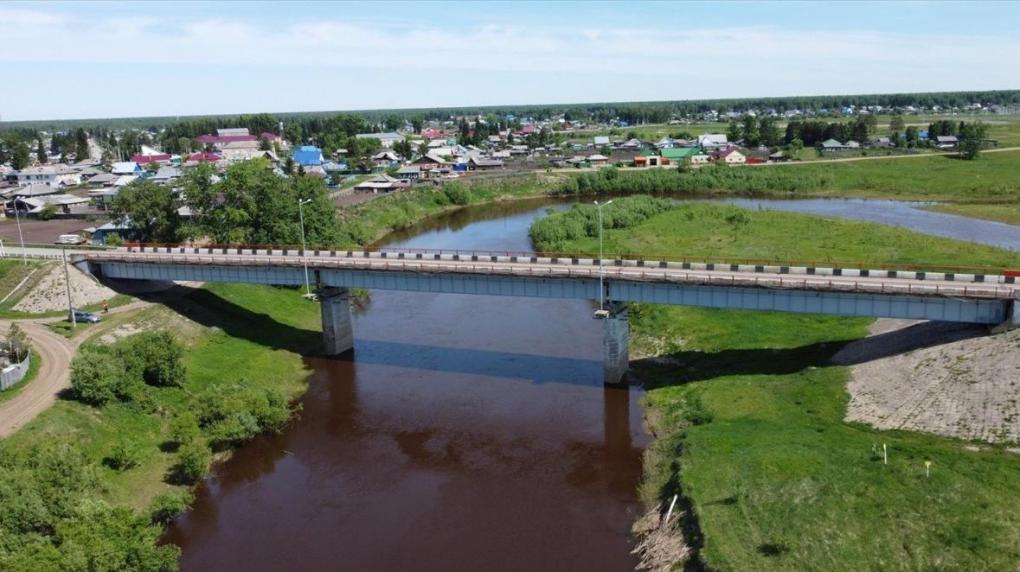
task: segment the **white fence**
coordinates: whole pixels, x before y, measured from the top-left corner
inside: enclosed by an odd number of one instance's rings
[[[11,365],[0,371],[0,390],[5,390],[21,382],[27,374],[30,368],[31,360],[31,352],[29,352],[25,359],[20,363]]]

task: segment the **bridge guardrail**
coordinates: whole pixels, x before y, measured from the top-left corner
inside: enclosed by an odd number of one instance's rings
[[[833,276],[982,283],[1020,284],[1020,278],[1015,271],[1006,271],[1001,274],[987,274],[987,269],[964,272],[895,269],[800,266],[774,263],[766,264],[744,264],[736,262],[675,261],[616,258],[602,260],[606,267],[627,267],[664,268],[705,271],[719,271],[764,274],[779,274]],[[433,260],[478,261],[487,258],[492,262],[547,264],[600,265],[598,258],[582,258],[575,255],[553,255],[533,253],[513,254],[508,251],[453,251],[442,249],[332,250],[309,250],[308,258],[335,257],[391,258],[406,259],[410,255],[419,260],[431,255]],[[192,254],[292,256],[303,257],[303,250],[285,247],[269,248],[232,246],[204,247],[173,245],[131,245],[118,248],[117,251]]]
[[[710,285],[910,295],[931,295],[949,297],[1015,299],[1020,289],[993,283],[945,284],[903,279],[892,282],[865,277],[822,275],[796,277],[780,274],[757,275],[753,274],[719,275],[720,271],[663,267],[606,266],[601,269],[605,278],[631,281],[703,284]],[[493,264],[489,261],[425,258],[386,258],[354,251],[309,257],[282,255],[266,255],[257,260],[257,266],[280,266],[301,267],[311,259],[317,269],[394,270],[423,273],[442,272],[560,278],[598,278],[601,268],[596,264],[548,263],[540,265],[520,262]],[[130,250],[119,252],[106,252],[87,256],[100,260],[128,262],[237,266],[252,266],[253,259],[251,255],[136,252]]]

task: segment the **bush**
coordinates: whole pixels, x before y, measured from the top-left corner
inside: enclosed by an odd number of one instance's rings
[[[597,237],[599,230],[598,209],[592,205],[575,205],[571,210],[553,214],[537,221],[530,228],[529,233],[536,248],[541,251],[550,252],[562,250],[565,243],[584,237]],[[674,208],[674,204],[667,200],[643,196],[619,198],[612,205],[603,208],[603,229],[619,229],[632,227],[643,222],[653,216]]]
[[[93,348],[84,348],[71,362],[71,387],[73,393],[78,400],[88,404],[100,407],[112,401],[129,395],[123,366],[112,353]]]
[[[112,468],[119,471],[125,471],[138,465],[141,460],[141,453],[139,448],[135,444],[122,439],[114,447],[114,448],[105,460],[108,465]]]
[[[124,245],[124,240],[120,235],[115,233],[111,233],[106,236],[104,240],[104,244],[108,246],[114,247],[118,247]]]
[[[200,430],[197,419],[191,412],[186,411],[179,414],[171,421],[169,433],[170,440],[179,446],[189,443],[197,439],[200,435]]]
[[[159,387],[172,386],[179,387],[183,385],[185,374],[182,358],[183,351],[180,345],[171,333],[164,331],[144,332],[126,339],[120,352],[129,364],[128,369],[134,375],[141,378],[146,384]]]
[[[470,204],[470,193],[464,186],[458,183],[452,182],[444,185],[443,192],[452,204],[462,206]]]
[[[150,520],[153,524],[166,525],[188,509],[193,499],[192,493],[186,491],[180,492],[173,492],[161,494],[154,499],[150,512]]]
[[[173,476],[175,481],[184,484],[191,484],[203,477],[212,459],[211,453],[207,445],[201,440],[193,440],[180,448],[177,464],[173,467]]]

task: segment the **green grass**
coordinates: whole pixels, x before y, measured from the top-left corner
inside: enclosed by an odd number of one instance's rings
[[[676,492],[686,496],[695,532],[687,534],[703,563],[716,570],[1013,570],[1020,559],[1020,456],[987,446],[980,452],[968,451],[964,442],[916,433],[878,430],[844,422],[849,369],[832,365],[830,357],[848,342],[865,336],[869,319],[644,305],[635,305],[631,313],[633,366],[646,385],[649,416],[657,439],[648,451],[642,494],[650,504],[668,502]],[[789,213],[751,212],[739,229],[727,228],[726,215],[737,209],[714,205],[684,205],[629,228],[610,231],[605,238],[612,249],[635,249],[673,255],[691,252],[720,258],[778,256],[811,259],[830,252],[833,257],[980,265],[1016,261],[1016,254],[869,224],[848,223]],[[586,237],[566,246],[591,253],[595,241]],[[888,446],[889,465],[872,452]],[[925,478],[925,461],[932,461],[931,478]]]
[[[38,281],[42,276],[42,272],[38,271],[33,274],[32,272],[41,268],[42,264],[32,261],[25,264],[20,260],[8,259],[0,259],[0,299],[8,295],[25,279],[32,275],[19,291],[15,292],[0,305],[0,317],[6,317],[11,314],[10,310]]]
[[[935,156],[919,158],[894,158],[838,163],[760,167],[764,169],[805,170],[807,174],[829,174],[832,182],[826,187],[817,190],[823,194],[848,194],[867,197],[964,201],[987,200],[1015,200],[1020,198],[1020,151],[985,153],[973,161],[962,160],[952,156]]]
[[[995,221],[1015,225],[1020,225],[1020,204],[1013,202],[998,204],[941,204],[924,207],[928,210]]]
[[[774,211],[753,211],[732,206],[700,203],[683,203],[664,213],[657,215],[635,228],[607,230],[604,235],[605,253],[658,259],[733,262],[741,260],[826,265],[838,264],[848,267],[940,268],[977,267],[996,269],[1020,266],[1020,253],[928,235],[904,229],[870,223]],[[537,244],[538,249],[572,252],[598,252],[597,236],[557,244]],[[550,215],[548,224],[565,214]]]
[[[28,371],[22,381],[6,390],[0,391],[0,403],[11,399],[17,395],[35,379],[41,366],[41,359],[37,351],[31,350],[31,362]]]
[[[81,448],[96,465],[106,501],[143,510],[156,495],[176,487],[165,482],[166,473],[175,462],[176,453],[162,451],[159,446],[166,440],[170,416],[189,404],[188,396],[239,382],[252,389],[275,388],[293,398],[303,392],[308,371],[299,352],[308,352],[318,343],[318,306],[301,298],[297,290],[243,285],[217,285],[202,288],[174,305],[176,310],[192,317],[204,326],[197,327],[175,317],[175,313],[159,306],[140,310],[135,317],[136,322],[162,324],[176,333],[188,347],[185,356],[187,378],[183,389],[163,388],[152,391],[157,408],[163,413],[147,413],[131,403],[113,403],[99,409],[63,398],[18,432],[0,443],[0,448],[22,452],[36,445],[58,441],[70,442]],[[143,453],[139,467],[121,472],[106,467],[102,461],[123,437],[135,442]]]

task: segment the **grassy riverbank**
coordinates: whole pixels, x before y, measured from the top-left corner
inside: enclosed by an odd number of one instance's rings
[[[1015,539],[1020,533],[1020,456],[997,449],[969,450],[960,441],[907,432],[884,432],[844,422],[849,369],[832,365],[830,359],[843,345],[866,335],[868,320],[817,316],[639,305],[631,311],[633,365],[648,387],[647,403],[657,439],[647,454],[644,495],[650,503],[664,502],[679,492],[692,504],[687,520],[699,532],[687,535],[705,565],[725,570],[1010,569],[1020,557]],[[722,258],[789,256],[806,260],[831,251],[832,258],[915,261],[939,264],[1015,264],[1018,254],[919,236],[909,231],[786,213],[755,212],[714,205],[683,205],[625,229],[607,231],[607,251],[637,250],[676,257],[695,252]],[[564,243],[567,248],[591,252],[598,247],[591,236]],[[880,454],[883,443],[890,451],[887,465]],[[931,461],[931,477],[925,477],[925,461]]]
[[[170,330],[184,347],[185,380],[181,387],[146,387],[139,397],[93,407],[66,396],[20,431],[0,443],[0,557],[0,568],[14,570],[66,569],[84,555],[93,558],[91,570],[157,569],[169,558],[146,539],[159,535],[159,527],[147,528],[149,508],[159,495],[183,493],[188,488],[173,471],[186,447],[173,447],[175,426],[181,417],[217,409],[227,415],[222,421],[196,428],[198,443],[225,444],[248,433],[246,407],[258,407],[270,391],[291,399],[303,392],[308,371],[300,354],[313,350],[319,342],[318,306],[301,298],[297,290],[241,285],[210,285],[168,303],[171,308],[155,307],[141,310],[129,323],[135,326]],[[63,477],[53,472],[52,465],[39,460],[56,457],[67,475],[82,475],[57,507],[47,484]],[[81,529],[106,539],[94,547],[79,547],[80,553],[62,544],[62,530]],[[26,498],[38,515],[39,525],[24,529],[9,524],[27,519],[15,498]],[[84,511],[82,502],[115,521],[108,530],[102,518],[90,529],[91,512]],[[114,466],[125,450],[134,465],[126,468]],[[118,322],[100,334],[117,335],[127,322]],[[40,550],[54,565],[41,565],[31,558]],[[10,489],[8,483],[17,481],[20,488]],[[243,425],[231,426],[235,417]]]
[[[1013,225],[1020,225],[1020,205],[1013,203],[991,204],[984,203],[968,204],[950,203],[929,206],[925,209],[933,211],[995,221]]]
[[[540,196],[549,193],[556,185],[557,177],[533,175],[523,175],[511,177],[450,182],[441,187],[420,187],[413,190],[389,195],[341,211],[341,232],[343,245],[368,245],[390,232],[407,228],[443,212],[472,205],[503,200]]]

